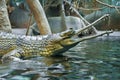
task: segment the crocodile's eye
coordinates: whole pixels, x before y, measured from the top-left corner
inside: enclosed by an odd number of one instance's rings
[[[75,31],[71,28],[70,29],[65,31],[60,34],[60,36],[65,38],[66,37],[72,37],[70,36],[74,35]]]

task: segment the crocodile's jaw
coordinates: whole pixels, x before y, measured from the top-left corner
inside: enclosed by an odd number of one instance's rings
[[[70,37],[68,38],[62,39],[57,42],[54,42],[54,41],[51,43],[52,47],[48,49],[47,48],[46,46],[46,50],[48,50],[48,51],[47,55],[44,56],[56,56],[61,55],[68,50],[73,47],[77,45],[79,43],[78,39],[79,41],[79,37],[75,38],[75,39],[71,37],[70,39]]]
[[[79,39],[68,38],[66,39],[61,40],[58,44],[60,46],[55,48],[57,49],[53,51],[52,56],[56,56],[61,55],[65,52],[71,48],[75,46],[80,42],[78,41]]]

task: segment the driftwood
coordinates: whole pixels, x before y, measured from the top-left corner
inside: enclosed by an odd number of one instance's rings
[[[48,22],[46,16],[42,7],[38,0],[27,0],[27,2],[33,14],[39,29],[41,35],[50,34],[51,34],[51,30]]]

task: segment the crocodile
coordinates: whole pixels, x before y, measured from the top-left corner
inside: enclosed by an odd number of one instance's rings
[[[85,40],[86,40],[100,36],[104,35],[105,34],[111,33],[113,31],[108,31],[100,33],[92,34],[88,36],[89,35],[79,36],[79,34],[83,32],[89,28],[91,28],[92,24],[89,25],[81,29],[76,30],[70,29],[59,33],[47,35],[33,36],[20,35],[12,34],[13,33],[0,32],[0,54],[2,57],[2,62],[6,62],[11,61],[25,59],[30,57],[41,56],[53,56],[62,55],[62,53],[77,45],[79,43]],[[94,25],[94,22],[93,23]]]

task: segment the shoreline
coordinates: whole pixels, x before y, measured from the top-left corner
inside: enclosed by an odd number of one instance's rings
[[[25,35],[27,30],[25,29],[27,28],[21,28],[23,29],[19,28],[14,28],[13,30],[12,28],[12,33],[16,34]],[[110,34],[108,35],[111,37],[119,37],[120,35],[120,31],[116,31]],[[97,31],[100,32],[106,32],[104,31]],[[105,36],[107,36],[106,34]]]

